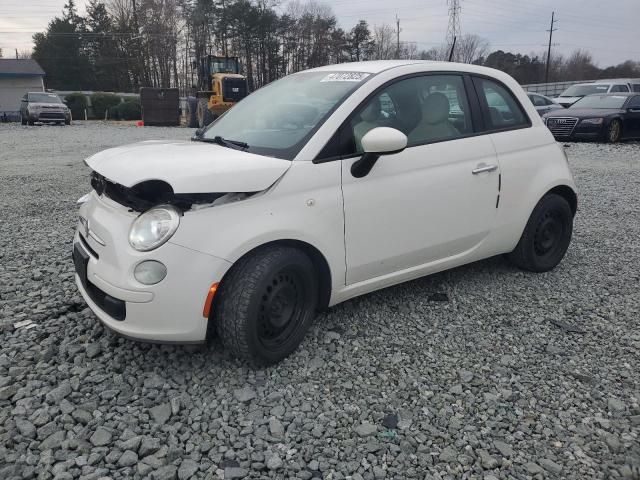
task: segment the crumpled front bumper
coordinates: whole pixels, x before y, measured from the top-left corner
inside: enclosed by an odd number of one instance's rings
[[[207,295],[212,284],[220,280],[231,264],[225,260],[168,242],[157,249],[149,252],[137,252],[129,246],[127,238],[129,226],[135,217],[113,201],[100,199],[92,192],[90,201],[81,208],[81,213],[88,221],[91,234],[87,235],[81,223],[74,236],[74,248],[80,248],[88,257],[86,264],[86,281],[82,280],[83,271],[76,266],[76,284],[85,301],[96,315],[107,327],[124,336],[140,340],[175,343],[203,342],[206,338],[208,319],[203,316],[203,310]],[[162,262],[167,268],[167,277],[153,286],[144,285],[135,280],[133,273],[135,266],[142,261],[151,259]],[[113,314],[120,310],[110,308],[122,301],[124,309],[124,318]],[[107,295],[109,303],[105,303],[102,294]]]

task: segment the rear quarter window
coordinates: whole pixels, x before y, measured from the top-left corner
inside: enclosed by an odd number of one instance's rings
[[[489,131],[495,131],[516,129],[530,127],[531,123],[523,108],[511,90],[497,81],[482,77],[473,77],[474,85],[479,98],[486,128]]]

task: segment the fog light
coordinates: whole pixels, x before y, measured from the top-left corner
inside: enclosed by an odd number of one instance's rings
[[[139,263],[134,270],[134,276],[136,280],[145,285],[152,285],[158,283],[165,278],[167,271],[166,266],[160,262],[153,260],[149,260]]]

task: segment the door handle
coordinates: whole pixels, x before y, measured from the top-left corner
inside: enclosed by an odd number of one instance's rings
[[[494,164],[486,164],[482,163],[477,166],[473,171],[472,169],[472,174],[478,174],[486,172],[490,172],[496,170],[497,170],[498,166]]]

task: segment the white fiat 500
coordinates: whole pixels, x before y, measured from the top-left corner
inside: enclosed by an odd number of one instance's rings
[[[82,198],[73,254],[78,288],[97,317],[108,327],[127,337],[157,342],[202,342],[215,330],[232,353],[258,364],[275,363],[291,353],[301,342],[317,310],[381,288],[506,252],[514,265],[533,272],[549,271],[561,261],[570,242],[577,205],[576,190],[564,151],[549,132],[524,92],[510,76],[495,70],[470,65],[417,61],[379,61],[334,65],[293,74],[257,90],[189,141],[148,141],[103,151],[87,159],[93,190]],[[489,106],[499,97],[501,109]]]

